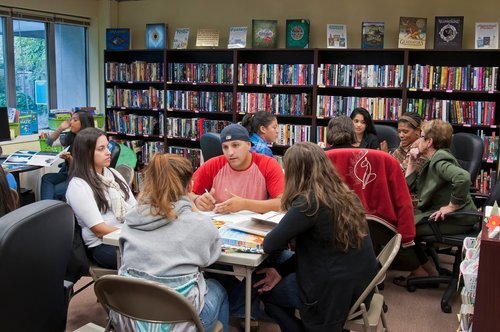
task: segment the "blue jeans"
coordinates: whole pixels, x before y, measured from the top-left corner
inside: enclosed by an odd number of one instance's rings
[[[65,194],[67,190],[68,184],[68,175],[66,171],[61,170],[59,173],[48,173],[42,176],[41,186],[41,190],[40,192],[41,196],[41,200],[52,199],[65,200]]]
[[[207,291],[204,300],[204,306],[200,314],[200,319],[205,330],[206,331],[212,331],[218,319],[222,324],[225,332],[229,332],[229,304],[226,291],[222,285],[217,281],[213,279],[206,279]]]
[[[116,248],[117,247],[105,244],[102,244],[94,247],[88,248],[90,255],[95,262],[99,265],[105,268],[113,269],[117,269],[117,255]]]

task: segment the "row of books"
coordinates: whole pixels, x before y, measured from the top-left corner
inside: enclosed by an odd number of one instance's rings
[[[233,64],[221,63],[169,63],[168,80],[169,82],[178,83],[206,83],[229,84],[233,84]]]
[[[402,111],[402,99],[400,98],[363,97],[345,96],[335,96],[317,95],[317,101],[316,116],[319,118],[327,118],[336,117],[342,115],[350,116],[352,110],[358,107],[362,107],[368,110],[371,114],[374,120],[397,120]]]
[[[233,104],[233,92],[220,92],[198,91],[168,90],[167,93],[167,110],[187,110],[195,112],[232,112]]]
[[[486,170],[481,170],[479,175],[476,178],[475,188],[481,193],[489,195],[491,192],[496,182],[497,176],[497,172],[494,170],[490,169],[490,170],[489,174]]]
[[[107,123],[109,131],[122,134],[133,135],[139,135],[146,136],[155,135],[164,136],[164,116],[161,112],[158,116],[131,114],[121,111],[112,111],[107,113]]]
[[[293,94],[263,93],[237,93],[237,109],[239,113],[254,113],[260,111],[265,111],[273,113],[277,115],[289,115],[296,116],[311,115],[311,95],[307,93]]]
[[[497,91],[498,67],[471,67],[473,66],[459,67],[437,66],[416,64],[410,67],[409,71],[408,88],[444,90],[479,91]]]
[[[372,65],[350,64],[320,64],[318,68],[318,85],[323,86],[346,87],[390,87],[397,88],[402,86],[404,75],[404,65]]]
[[[425,120],[434,119],[441,119],[449,122],[453,124],[476,125],[496,125],[495,118],[495,114],[496,102],[492,101],[439,100],[435,98],[429,99],[417,99],[409,98],[406,111],[409,112],[418,112]]]
[[[115,86],[112,88],[106,88],[106,107],[117,107],[132,108],[151,109],[155,110],[164,108],[165,91],[162,89],[160,90],[150,86],[148,89],[137,90],[133,89],[122,89]]]
[[[244,63],[238,65],[238,84],[245,84],[270,85],[314,85],[314,80],[313,76],[314,70],[314,64],[260,64]]]
[[[306,125],[278,124],[278,137],[275,142],[276,144],[281,145],[286,145],[284,146],[292,145],[298,142],[311,141],[311,136],[312,126]]]
[[[105,81],[130,82],[160,82],[164,80],[164,67],[162,63],[148,63],[144,61],[135,61],[131,63],[107,62],[105,64]]]
[[[498,160],[499,150],[499,136],[497,136],[495,132],[492,132],[492,136],[487,136],[484,134],[484,130],[478,130],[477,134],[483,141],[484,151],[483,156],[483,160],[489,162],[494,162]]]
[[[210,120],[203,118],[177,118],[167,117],[167,137],[172,138],[180,138],[194,140],[199,140],[201,136],[205,133],[210,132],[215,132],[220,133],[222,129],[231,123],[230,121],[220,120]]]
[[[176,154],[181,156],[189,160],[195,170],[201,165],[202,156],[201,151],[201,149],[195,148],[189,148],[177,146],[169,146],[167,149],[166,153]]]

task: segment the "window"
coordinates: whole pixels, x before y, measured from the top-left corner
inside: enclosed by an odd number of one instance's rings
[[[86,27],[64,24],[55,24],[55,59],[56,71],[57,93],[57,107],[60,108],[70,109],[76,106],[87,106],[87,44]]]

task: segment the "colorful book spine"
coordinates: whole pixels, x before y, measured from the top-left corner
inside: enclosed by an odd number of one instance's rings
[[[403,81],[404,65],[380,65],[376,64],[372,65],[348,64],[320,64],[318,71],[318,85],[322,86],[343,87],[357,87],[361,88],[384,87],[398,88],[402,86]]]

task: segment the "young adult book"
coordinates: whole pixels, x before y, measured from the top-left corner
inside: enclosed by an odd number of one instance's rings
[[[128,50],[131,44],[130,29],[126,28],[107,28],[106,31],[106,50]]]
[[[240,48],[244,48],[246,47],[247,39],[247,35],[248,27],[230,27],[229,33],[228,48],[229,49]]]
[[[399,33],[398,48],[421,49],[425,49],[426,39],[427,18],[409,17],[400,17],[399,26]]]
[[[463,27],[464,23],[464,16],[436,16],[435,19],[434,47],[434,49],[451,49],[458,50],[462,48]]]
[[[277,48],[277,34],[278,20],[261,20],[253,19],[252,22],[252,48]]]
[[[198,47],[218,47],[219,43],[219,34],[218,30],[214,29],[198,29],[197,31],[196,44],[194,44]]]
[[[243,252],[254,253],[263,253],[263,243],[264,237],[262,236],[251,234],[234,229],[224,226],[219,229],[219,234],[223,249]]]
[[[498,49],[498,44],[499,22],[479,22],[475,24],[475,49]]]
[[[188,41],[190,29],[188,28],[177,28],[174,35],[173,48],[174,49],[186,49],[188,45]]]
[[[29,111],[21,111],[21,113],[18,119],[19,119],[19,125],[20,135],[30,135],[38,132],[38,118],[37,113]]]
[[[251,215],[249,220],[240,220],[236,222],[226,224],[226,227],[261,236],[266,236],[281,220],[285,214],[280,212],[271,211],[264,214],[257,214]]]
[[[146,24],[146,49],[159,49],[166,48],[168,44],[167,40],[168,32],[167,24],[163,23],[156,23],[152,24]]]
[[[310,21],[307,19],[290,19],[286,21],[286,48],[309,48],[309,41]]]
[[[384,22],[362,22],[362,33],[361,48],[368,49],[382,49],[384,46]]]
[[[327,24],[327,47],[330,48],[347,48],[347,30],[346,25],[342,24]]]
[[[26,165],[45,166],[49,166],[58,160],[62,152],[68,152],[69,146],[62,151],[58,153],[42,151],[18,150],[7,157],[3,164],[8,165]]]

